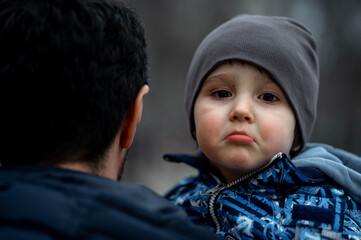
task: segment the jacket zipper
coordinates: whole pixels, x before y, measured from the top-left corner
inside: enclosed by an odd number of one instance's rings
[[[249,173],[242,177],[230,183],[226,184],[225,184],[218,178],[215,175],[211,174],[210,175],[215,179],[217,183],[216,187],[214,187],[214,192],[209,201],[209,209],[211,217],[215,224],[216,228],[216,234],[220,232],[221,230],[221,226],[217,216],[215,206],[216,200],[221,192],[222,191],[230,188],[237,184],[254,175],[260,172],[264,169],[271,165],[273,161],[277,158],[282,156],[282,153],[277,153],[271,160],[271,161],[261,168]]]

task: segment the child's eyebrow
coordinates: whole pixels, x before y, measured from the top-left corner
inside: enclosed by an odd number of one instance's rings
[[[266,75],[263,75],[263,79],[264,79],[266,84],[277,84],[268,74],[264,74]]]
[[[220,74],[212,75],[209,76],[205,79],[204,84],[211,82],[213,82],[218,80],[225,81],[227,78],[227,74],[221,73]]]
[[[233,81],[227,76],[230,76],[226,73],[219,73],[217,74],[211,75],[206,78],[203,84],[203,86],[216,82],[228,82]],[[264,84],[271,85],[278,85],[267,73],[263,73],[262,76],[263,81],[264,79]]]
[[[218,78],[226,77],[228,74],[224,73],[217,73],[219,74],[214,74],[207,77],[207,79]]]

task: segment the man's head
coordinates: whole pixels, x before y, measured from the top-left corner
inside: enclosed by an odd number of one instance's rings
[[[197,130],[194,123],[194,106],[195,102],[204,82],[212,71],[221,64],[229,60],[237,60],[251,64],[265,71],[279,86],[286,96],[293,110],[296,120],[297,135],[300,136],[296,139],[300,144],[299,151],[309,139],[316,119],[316,112],[318,92],[318,62],[315,43],[310,33],[306,28],[296,21],[285,17],[276,17],[241,15],[221,25],[206,36],[197,49],[190,65],[187,79],[185,95],[186,107],[189,118],[192,133]]]
[[[81,161],[97,167],[106,154],[128,115],[132,112],[132,107],[139,91],[148,82],[146,44],[144,37],[144,31],[134,12],[116,0],[0,0],[0,33],[1,125],[1,140],[0,159],[3,164],[43,164],[56,165],[63,162]]]

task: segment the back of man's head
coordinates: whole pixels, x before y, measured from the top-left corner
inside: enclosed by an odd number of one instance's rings
[[[147,83],[147,56],[143,29],[135,14],[121,3],[114,0],[0,0],[0,115],[0,159],[3,165],[10,164],[35,164],[40,163],[54,165],[64,161],[81,161],[96,163],[103,157],[119,129],[126,114],[130,111],[131,105],[141,86]]]

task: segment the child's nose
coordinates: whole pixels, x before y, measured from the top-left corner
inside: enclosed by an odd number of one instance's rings
[[[246,121],[249,123],[255,122],[254,121],[254,116],[252,112],[252,109],[251,104],[249,101],[245,100],[241,101],[238,101],[235,105],[230,114],[230,121]]]

